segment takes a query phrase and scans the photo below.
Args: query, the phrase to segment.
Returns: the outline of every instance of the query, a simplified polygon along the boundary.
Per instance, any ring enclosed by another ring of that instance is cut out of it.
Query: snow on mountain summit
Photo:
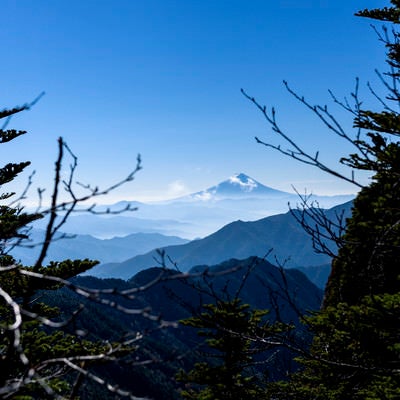
[[[228,179],[229,183],[233,185],[238,185],[241,190],[245,192],[250,192],[257,188],[259,184],[254,180],[246,175],[242,173],[238,174],[236,174],[232,176]]]
[[[237,173],[230,177],[226,180],[214,186],[202,191],[193,194],[189,196],[192,200],[208,201],[232,198],[255,197],[274,196],[287,196],[289,193],[282,192],[261,184],[252,178],[243,173]]]

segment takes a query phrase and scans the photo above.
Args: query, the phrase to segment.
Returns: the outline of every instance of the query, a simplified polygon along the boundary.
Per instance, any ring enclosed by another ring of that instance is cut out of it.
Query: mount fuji
[[[180,200],[205,201],[209,201],[211,200],[216,201],[229,199],[248,198],[277,197],[281,197],[292,196],[292,194],[274,189],[264,185],[243,173],[237,173],[220,183],[205,190],[191,194],[187,196],[180,198]]]

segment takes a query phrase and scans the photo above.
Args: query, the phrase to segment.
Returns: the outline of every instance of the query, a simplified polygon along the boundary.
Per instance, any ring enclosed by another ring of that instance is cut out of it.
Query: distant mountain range
[[[121,261],[125,260],[136,255],[145,253],[156,248],[187,243],[188,240],[173,236],[167,236],[157,233],[134,233],[124,237],[115,237],[111,239],[98,239],[89,235],[76,235],[72,237],[64,238],[61,232],[56,237],[49,249],[45,262],[52,261],[61,261],[67,259],[83,259],[88,258],[93,260],[97,260],[103,263]],[[13,249],[12,253],[15,259],[22,262],[25,266],[34,264],[39,254],[40,244],[44,240],[45,234],[44,230],[33,229],[30,234],[30,240],[22,242],[22,245]]]
[[[239,220],[225,226],[216,232],[202,239],[192,241],[186,244],[168,246],[161,249],[166,256],[165,260],[169,268],[173,262],[181,271],[186,271],[196,265],[213,265],[232,258],[241,259],[253,256],[263,257],[268,254],[268,260],[274,264],[284,265],[286,268],[305,267],[326,265],[330,263],[330,258],[324,254],[318,254],[314,251],[311,238],[303,229],[291,212],[272,216],[255,221],[245,222]],[[153,250],[146,254],[138,255],[120,263],[112,263],[100,265],[91,270],[89,274],[100,277],[115,277],[127,279],[142,270],[159,265],[160,255],[160,250]],[[325,215],[333,220],[343,211],[345,217],[350,216],[352,201],[325,211]]]
[[[126,236],[135,233],[159,233],[168,236],[190,237],[197,229],[196,225],[186,222],[170,219],[153,219],[137,218],[138,212],[128,212],[118,215],[98,215],[87,213],[82,213],[70,216],[65,224],[63,225],[62,230],[71,234],[88,235],[101,239],[110,239],[117,236]],[[35,221],[34,226],[38,229],[45,229],[47,222],[46,218],[41,220]],[[118,203],[109,207],[116,209],[122,204]],[[146,207],[144,204],[140,207]]]
[[[226,180],[207,189],[179,198],[162,202],[144,203],[123,201],[116,204],[98,207],[100,210],[124,208],[128,202],[139,209],[135,212],[118,215],[101,216],[84,214],[72,216],[63,227],[64,231],[79,234],[88,234],[102,239],[128,235],[136,232],[159,233],[193,239],[209,235],[234,220],[253,221],[269,216],[287,212],[289,202],[294,209],[300,200],[297,194],[280,191],[264,185],[243,173],[239,173],[232,176]],[[329,208],[353,199],[354,195],[324,196],[313,195],[310,199],[323,208]],[[45,221],[39,221],[35,226],[43,229]]]

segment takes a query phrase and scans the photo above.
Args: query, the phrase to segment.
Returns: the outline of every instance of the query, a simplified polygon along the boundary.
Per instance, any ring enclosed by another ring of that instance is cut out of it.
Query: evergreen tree
[[[182,324],[198,329],[198,335],[205,337],[207,348],[201,355],[208,361],[197,363],[193,369],[187,373],[181,371],[176,378],[185,383],[185,389],[181,391],[182,397],[190,399],[215,400],[247,400],[263,398],[264,392],[265,377],[254,367],[257,354],[265,352],[270,348],[270,344],[257,343],[250,339],[255,337],[259,338],[274,337],[287,327],[279,323],[271,324],[264,321],[267,311],[257,310],[252,310],[248,304],[243,304],[240,299],[236,298],[232,300],[217,300],[215,304],[203,305],[203,312],[182,321]]]
[[[373,175],[371,184],[361,189],[354,202],[352,216],[347,222],[345,234],[340,239],[340,248],[332,263],[332,271],[328,281],[322,309],[307,320],[309,328],[315,335],[310,353],[307,357],[303,356],[299,360],[304,366],[301,372],[294,374],[289,382],[274,384],[269,387],[269,398],[280,399],[350,400],[363,399],[376,400],[400,398],[400,269],[400,141],[400,116],[398,108],[400,103],[400,93],[398,89],[400,81],[400,33],[383,27],[382,35],[377,31],[388,50],[388,64],[391,70],[384,76],[379,74],[389,92],[385,99],[377,98],[383,107],[380,112],[362,109],[361,104],[355,93],[356,107],[352,108],[346,103],[342,105],[355,116],[354,125],[358,133],[352,141],[358,151],[341,161],[353,169],[370,171]],[[358,12],[358,16],[372,18],[395,24],[400,23],[400,0],[391,0],[392,7]],[[315,157],[298,151],[288,155],[310,163],[339,177],[344,176],[328,169]],[[332,117],[326,108],[313,107],[313,111],[320,117],[324,115]],[[281,133],[273,117],[270,121],[277,132]],[[296,95],[305,105],[305,100]],[[355,183],[354,178],[346,179]]]
[[[29,224],[47,214],[26,212],[19,204],[25,194],[19,197],[14,193],[4,191],[3,187],[14,180],[30,163],[26,161],[17,163],[9,163],[0,169],[0,186],[3,192],[0,196],[0,281],[0,397],[11,399],[40,399],[60,397],[76,398],[83,377],[91,375],[89,368],[93,363],[114,359],[133,349],[120,343],[91,342],[83,338],[83,332],[69,328],[69,322],[74,320],[74,313],[65,317],[59,309],[47,305],[39,300],[44,290],[60,289],[71,278],[93,267],[98,261],[83,260],[52,262],[48,265],[43,265],[46,251],[58,229],[63,224],[56,223],[58,212],[62,210],[61,221],[65,221],[65,217],[81,201],[76,196],[71,203],[57,204],[57,196],[60,180],[62,152],[66,147],[65,143],[60,139],[52,206],[47,212],[50,220],[39,258],[34,266],[23,266],[9,254],[12,249],[29,236]],[[13,129],[5,129],[6,123],[0,131],[0,144],[6,144],[27,132]],[[0,111],[0,119],[8,119],[12,116],[29,108],[33,104]],[[95,293],[73,286],[70,287],[86,297],[96,298]],[[72,195],[68,181],[65,185],[67,191]],[[93,191],[86,199],[97,194]],[[118,389],[113,390],[118,393]]]

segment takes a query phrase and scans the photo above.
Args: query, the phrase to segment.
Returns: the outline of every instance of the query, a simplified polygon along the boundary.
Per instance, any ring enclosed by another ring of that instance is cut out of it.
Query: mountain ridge
[[[118,277],[126,280],[143,269],[161,265],[163,251],[167,257],[164,259],[169,267],[170,259],[181,271],[186,271],[195,265],[205,264],[210,265],[217,264],[231,258],[241,259],[252,256],[263,257],[270,253],[269,258],[275,263],[290,268],[326,265],[330,263],[330,259],[327,255],[314,253],[311,237],[306,233],[291,212],[270,216],[259,220],[246,222],[239,220],[230,223],[205,238],[192,241],[183,245],[167,246],[159,251],[153,250],[148,253],[133,257],[121,263],[104,264],[95,267],[91,272],[94,276],[103,277]],[[350,215],[352,201],[325,211],[328,218],[333,218],[343,210],[345,217]],[[158,265],[155,260],[159,260]]]
[[[157,233],[133,233],[126,236],[116,237],[109,239],[99,239],[89,235],[68,235],[65,237],[63,232],[59,232],[49,249],[45,260],[45,264],[49,261],[61,261],[67,259],[83,259],[87,258],[103,262],[114,262],[122,261],[134,254],[143,254],[155,248],[175,244],[183,244],[188,242],[188,240],[175,236],[168,236]],[[13,249],[13,254],[14,258],[26,265],[33,265],[36,261],[41,247],[40,244],[44,239],[46,231],[38,229],[32,229],[30,233],[30,241],[24,241],[18,246]]]

